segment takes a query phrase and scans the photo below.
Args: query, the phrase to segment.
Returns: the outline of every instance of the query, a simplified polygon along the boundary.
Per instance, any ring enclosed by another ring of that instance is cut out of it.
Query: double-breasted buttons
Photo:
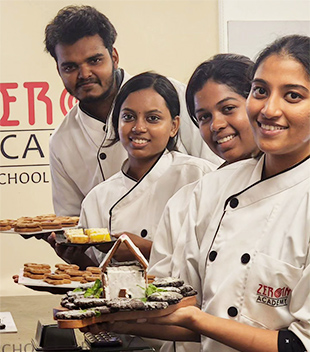
[[[106,132],[107,132],[108,128],[107,125],[104,125],[103,127],[103,131]]]
[[[102,152],[102,153],[99,154],[99,156],[101,160],[105,160],[107,156],[106,154]]]
[[[215,260],[217,256],[217,252],[215,251],[211,251],[209,254],[209,260],[212,262]]]
[[[241,258],[241,263],[243,264],[247,264],[250,260],[251,256],[250,258],[250,254],[246,253],[242,255]]]
[[[143,229],[140,234],[142,238],[145,238],[146,237],[148,233],[146,229]]]
[[[230,207],[232,208],[236,208],[238,206],[239,202],[237,198],[232,198],[230,201]]]
[[[228,308],[227,312],[230,317],[236,317],[238,314],[238,309],[236,307],[232,306]]]

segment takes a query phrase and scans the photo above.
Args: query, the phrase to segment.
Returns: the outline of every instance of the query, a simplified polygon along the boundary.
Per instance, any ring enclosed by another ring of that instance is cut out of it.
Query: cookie
[[[81,310],[68,310],[70,311],[57,312],[55,316],[56,319],[67,319],[71,320],[78,319],[84,319],[93,317],[97,314],[96,313],[94,310],[89,310],[85,311]]]
[[[63,216],[65,217],[58,217],[57,220],[61,222],[63,227],[72,227],[76,226],[76,220],[71,217],[67,217]]]
[[[169,304],[175,304],[179,302],[183,297],[183,295],[176,292],[156,292],[152,294],[146,299],[149,301],[166,302]]]
[[[45,275],[45,278],[56,280],[69,279],[70,279],[70,275],[63,273],[65,274],[57,274],[53,273],[49,273]]]
[[[108,299],[100,298],[89,298],[79,297],[74,300],[75,305],[79,308],[83,309],[100,306],[106,306],[109,301]]]
[[[41,227],[39,222],[25,221],[17,221],[17,222],[14,228],[14,231],[19,233],[30,232],[37,232],[42,231],[42,227]]]
[[[16,220],[18,222],[33,222],[33,217],[29,217],[25,216],[27,217],[21,217]]]
[[[6,231],[11,229],[11,225],[9,221],[7,220],[0,220],[0,231]]]
[[[163,278],[155,278],[153,282],[153,285],[157,287],[170,286],[179,287],[183,285],[184,283],[184,281],[180,279],[171,277],[167,277]]]
[[[83,278],[84,280],[85,278],[86,282],[93,282],[97,280],[97,279],[101,280],[101,275],[84,275]]]
[[[29,262],[31,263],[26,263],[25,262],[24,267],[35,266],[33,267],[45,268],[49,269],[52,267],[48,264],[40,263],[33,263]]]
[[[55,266],[57,269],[65,271],[67,269],[73,269],[78,270],[79,268],[79,266],[74,264],[67,264],[62,263],[58,264],[55,264]]]
[[[60,221],[54,220],[48,220],[44,219],[46,220],[41,221],[40,224],[43,229],[61,229],[62,227],[62,223]]]
[[[45,274],[36,274],[26,271],[24,271],[23,274],[23,276],[28,278],[35,279],[44,279]]]
[[[70,284],[71,282],[71,280],[69,279],[64,279],[58,280],[54,279],[44,278],[43,281],[49,284],[54,285]]]
[[[88,271],[92,274],[101,274],[102,272],[101,268],[97,267],[90,267],[92,266],[88,267],[87,266],[86,271]]]
[[[70,269],[65,269],[65,273],[70,275],[71,276],[80,276],[82,277],[85,272],[84,271],[68,268]]]
[[[24,272],[29,272],[33,274],[47,274],[51,273],[51,270],[47,268],[36,266],[25,266],[24,268]]]
[[[71,281],[79,281],[79,282],[85,279],[84,278],[83,276],[70,276]]]

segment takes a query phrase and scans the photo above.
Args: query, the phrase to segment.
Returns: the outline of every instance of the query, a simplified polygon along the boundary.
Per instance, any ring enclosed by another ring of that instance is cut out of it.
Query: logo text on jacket
[[[272,307],[277,307],[286,306],[288,305],[288,301],[291,290],[290,288],[286,286],[281,288],[276,288],[262,284],[259,284],[259,286],[257,290],[257,297],[256,301],[257,303],[261,303]]]

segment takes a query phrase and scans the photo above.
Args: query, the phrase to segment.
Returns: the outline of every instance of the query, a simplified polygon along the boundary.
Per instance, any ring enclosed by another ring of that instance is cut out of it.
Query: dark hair
[[[162,96],[169,110],[172,119],[175,119],[175,117],[180,115],[180,104],[177,91],[171,82],[166,77],[156,73],[150,72],[144,72],[133,77],[125,83],[119,92],[116,98],[114,107],[112,115],[112,121],[115,137],[112,143],[113,144],[119,141],[119,135],[118,131],[119,121],[119,116],[122,105],[129,95],[134,92],[150,88],[157,92],[161,96]],[[169,151],[176,150],[176,145],[178,133],[174,138],[170,137],[169,142],[168,140],[167,148]]]
[[[45,28],[45,48],[57,62],[55,50],[56,45],[60,43],[69,45],[73,44],[80,39],[87,36],[93,36],[97,34],[101,37],[105,46],[112,56],[113,45],[116,39],[117,33],[114,27],[107,17],[95,9],[94,7],[81,5],[83,6],[69,6],[65,7],[58,12],[56,16]]]
[[[308,75],[310,75],[310,66],[309,62],[310,56],[310,39],[308,36],[296,35],[289,35],[277,39],[263,50],[258,56],[255,63],[253,70],[253,76],[259,66],[265,59],[274,54],[285,56],[288,56],[300,62],[304,67]]]
[[[230,54],[219,54],[200,64],[195,70],[188,83],[186,91],[186,103],[189,114],[194,123],[198,126],[198,122],[195,114],[194,97],[197,92],[201,90],[207,81],[211,79],[220,84],[224,84],[230,87],[235,92],[245,98],[248,96],[251,88],[252,71],[254,63],[249,58],[242,55]]]

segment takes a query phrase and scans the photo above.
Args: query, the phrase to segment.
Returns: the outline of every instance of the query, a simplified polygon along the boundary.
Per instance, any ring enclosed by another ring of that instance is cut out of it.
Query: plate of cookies
[[[108,251],[114,244],[116,240],[113,236],[111,236],[107,228],[73,228],[69,229],[66,229],[62,232],[56,232],[56,243],[67,246],[93,246],[100,245],[100,250],[104,250]]]
[[[54,214],[46,214],[44,215],[40,215],[33,217],[26,216],[15,219],[6,219],[0,220],[0,232],[15,233],[25,235],[37,235],[56,231],[60,231],[68,228],[72,228],[76,227],[79,221],[79,217],[61,216],[57,216]]]
[[[20,271],[18,283],[25,286],[39,287],[58,287],[72,289],[83,286],[88,286],[98,279],[101,279],[101,269],[97,267],[88,267],[84,270],[80,270],[79,266],[72,264],[66,264],[62,263],[56,264],[54,269],[49,264],[39,263],[25,263],[23,268]]]

